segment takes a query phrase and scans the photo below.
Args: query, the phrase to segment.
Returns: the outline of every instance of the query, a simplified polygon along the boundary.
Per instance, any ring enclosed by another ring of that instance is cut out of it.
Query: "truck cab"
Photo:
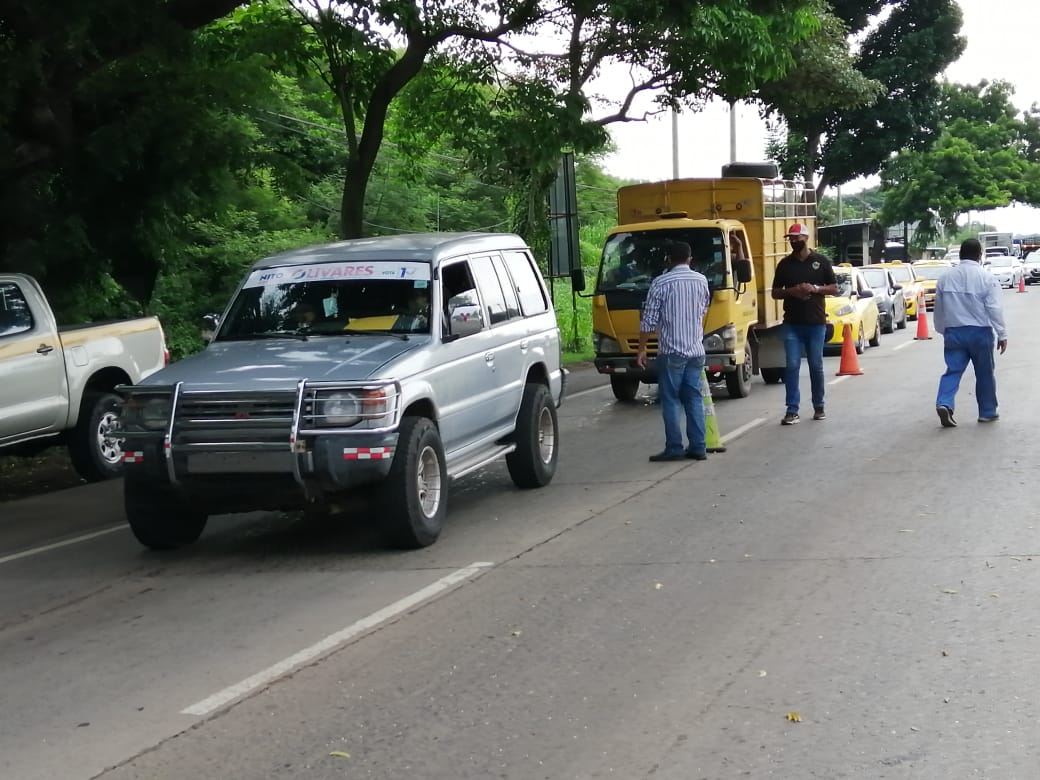
[[[754,373],[761,373],[766,381],[778,381],[783,369],[782,349],[761,349],[762,343],[770,341],[782,321],[782,303],[769,295],[776,263],[789,252],[785,236],[788,224],[797,221],[815,227],[814,194],[801,183],[772,178],[761,179],[737,176],[714,179],[683,179],[627,186],[618,191],[618,225],[608,231],[593,294],[593,339],[598,372],[609,375],[615,398],[626,402],[635,398],[641,383],[656,383],[656,341],[652,336],[648,343],[649,359],[645,370],[635,364],[640,332],[640,311],[652,280],[667,270],[667,255],[672,242],[685,241],[692,249],[691,267],[707,276],[711,300],[704,324],[704,344],[709,382],[724,380],[731,398],[747,397]]]

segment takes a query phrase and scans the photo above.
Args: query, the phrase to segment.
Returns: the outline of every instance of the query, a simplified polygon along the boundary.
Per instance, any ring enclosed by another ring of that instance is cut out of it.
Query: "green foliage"
[[[1040,111],[1032,109],[1019,116],[1011,102],[1013,89],[1005,82],[984,82],[974,86],[944,85],[942,104],[945,115],[937,140],[926,150],[905,149],[890,160],[883,170],[882,180],[885,197],[882,219],[891,224],[901,221],[920,221],[919,236],[923,241],[941,235],[945,226],[953,226],[961,213],[1005,206],[1013,202],[1040,205],[1040,161],[1037,157],[1037,128],[1040,124]]]

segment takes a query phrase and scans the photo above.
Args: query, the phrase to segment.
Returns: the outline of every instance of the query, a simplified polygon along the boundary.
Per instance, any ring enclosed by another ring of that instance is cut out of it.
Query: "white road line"
[[[128,528],[125,524],[116,526],[79,536],[62,541],[26,550],[21,552],[0,557],[0,564],[3,564],[28,557],[75,544]]]
[[[850,375],[846,375],[840,376],[834,379],[827,383],[828,386],[833,386],[842,382],[849,379]]]
[[[900,344],[892,348],[894,352],[895,351],[902,349],[915,343],[915,339],[910,341],[907,341]]]
[[[334,650],[354,637],[417,605],[442,593],[458,583],[476,576],[483,570],[493,566],[494,562],[474,562],[409,595],[330,635],[312,645],[277,663],[182,710],[181,715],[205,716],[224,705]]]
[[[590,394],[610,389],[610,385],[604,385],[588,389],[574,393],[567,393],[564,398],[564,404],[570,399],[581,397]]]
[[[744,434],[768,421],[769,417],[759,417],[748,422],[735,429],[724,436],[720,437],[722,443],[727,444]]]

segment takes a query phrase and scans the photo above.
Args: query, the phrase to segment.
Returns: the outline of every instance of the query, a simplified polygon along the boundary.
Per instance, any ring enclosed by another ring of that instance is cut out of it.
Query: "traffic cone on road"
[[[855,375],[862,375],[863,373],[859,366],[855,346],[853,342],[851,325],[845,324],[843,331],[843,342],[839,370],[836,376]]]
[[[917,333],[914,340],[928,340],[932,338],[929,333],[927,318],[926,306],[924,294],[922,292],[918,299],[918,306]]]
[[[1024,280],[1024,275],[1019,280],[1018,293],[1023,293],[1027,292]]]
[[[702,372],[702,383],[703,403],[705,418],[705,430],[706,452],[711,453],[718,453],[725,452],[726,448],[722,443],[714,410],[713,400],[710,386],[707,380],[706,372]]]

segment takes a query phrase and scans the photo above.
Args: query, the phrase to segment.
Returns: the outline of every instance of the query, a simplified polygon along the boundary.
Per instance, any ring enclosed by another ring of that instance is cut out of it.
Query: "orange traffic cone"
[[[1019,280],[1018,293],[1023,293],[1027,292],[1024,281],[1024,274]]]
[[[851,325],[845,324],[843,332],[843,342],[839,370],[836,376],[853,375],[862,375],[863,373],[859,366],[855,346],[852,339],[852,330]]]
[[[917,333],[914,340],[927,340],[932,338],[929,333],[925,299],[923,291],[919,296],[918,303]]]

